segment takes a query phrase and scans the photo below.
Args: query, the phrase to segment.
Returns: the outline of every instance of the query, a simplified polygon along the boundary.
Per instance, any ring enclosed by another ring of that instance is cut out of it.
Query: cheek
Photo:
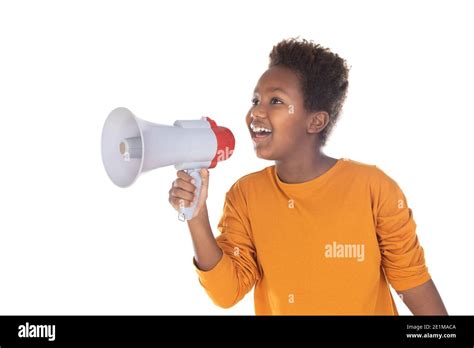
[[[305,133],[305,126],[302,122],[302,119],[296,115],[291,115],[285,114],[278,118],[274,124],[274,128],[276,131],[276,138],[282,142],[288,145],[298,141]]]

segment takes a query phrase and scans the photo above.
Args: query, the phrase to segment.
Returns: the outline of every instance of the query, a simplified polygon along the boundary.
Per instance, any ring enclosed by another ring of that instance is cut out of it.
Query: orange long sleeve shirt
[[[276,174],[275,165],[240,178],[227,192],[222,216],[218,224],[219,235],[216,239],[224,254],[212,270],[203,271],[196,267],[200,282],[214,303],[226,309],[240,301],[255,285],[254,296],[255,314],[260,315],[394,315],[398,313],[389,289],[389,282],[395,290],[405,290],[418,286],[430,279],[424,258],[424,253],[416,234],[416,225],[405,197],[397,183],[376,166],[340,158],[333,167],[319,177],[303,183],[291,184],[282,182]]]

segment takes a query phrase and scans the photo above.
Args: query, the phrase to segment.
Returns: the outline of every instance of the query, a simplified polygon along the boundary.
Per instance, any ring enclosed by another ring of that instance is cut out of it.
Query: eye
[[[258,99],[256,98],[252,98],[251,102],[252,104],[253,105],[257,105],[258,103]]]
[[[283,104],[283,102],[277,98],[272,98],[271,100],[271,104]]]

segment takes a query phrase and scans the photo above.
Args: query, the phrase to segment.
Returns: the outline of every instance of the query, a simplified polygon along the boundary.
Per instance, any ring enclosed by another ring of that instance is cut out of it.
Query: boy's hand
[[[177,171],[177,179],[172,184],[172,186],[169,192],[169,202],[179,213],[180,207],[189,207],[196,198],[196,187],[193,178],[183,170]],[[197,216],[202,210],[207,199],[208,194],[209,172],[207,169],[200,169],[201,181],[201,190],[198,202],[194,211],[193,218]]]

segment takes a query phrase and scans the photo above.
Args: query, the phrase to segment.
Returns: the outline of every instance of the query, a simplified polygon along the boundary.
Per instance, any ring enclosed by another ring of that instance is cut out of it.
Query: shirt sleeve
[[[212,270],[204,271],[198,268],[194,259],[193,262],[201,284],[204,288],[209,296],[216,305],[224,308],[228,308],[234,305],[242,299],[252,288],[260,277],[260,273],[257,264],[255,247],[251,237],[251,229],[246,207],[245,199],[238,180],[226,194],[222,217],[218,224],[218,229],[220,233],[216,240],[223,253],[222,257]]]
[[[408,207],[407,200],[397,183],[382,171],[377,168],[379,178],[375,190],[374,208],[377,236],[381,255],[382,265],[388,280],[392,286],[397,291],[401,291],[416,287],[431,279],[431,277],[425,264],[424,252],[416,233],[416,224],[414,220],[412,210]]]

